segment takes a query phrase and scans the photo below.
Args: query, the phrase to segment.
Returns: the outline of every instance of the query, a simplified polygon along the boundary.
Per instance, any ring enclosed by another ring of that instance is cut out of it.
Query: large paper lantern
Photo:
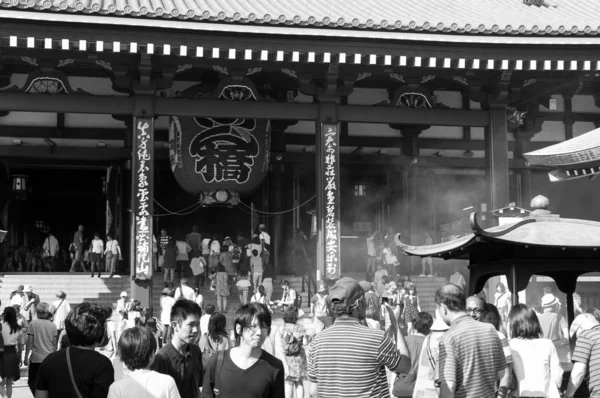
[[[239,196],[250,193],[262,182],[268,170],[270,150],[270,122],[267,120],[236,118],[231,119],[188,116],[182,117],[171,116],[170,120],[169,135],[169,151],[171,168],[177,181],[186,192],[200,197],[204,204],[239,204]],[[222,101],[258,101],[258,96],[254,84],[247,78],[240,82],[235,82],[231,79],[224,79],[213,93],[203,93],[202,86],[196,86],[183,93],[184,97],[192,98],[213,96]]]

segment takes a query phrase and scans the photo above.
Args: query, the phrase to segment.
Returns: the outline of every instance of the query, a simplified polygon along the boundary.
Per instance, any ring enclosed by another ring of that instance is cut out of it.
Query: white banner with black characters
[[[152,247],[154,180],[154,158],[153,117],[136,117],[134,122],[133,188],[134,238],[134,253],[135,275],[136,279],[145,280],[152,278]]]
[[[324,198],[323,202],[324,206],[322,213],[324,215],[325,255],[325,276],[329,279],[336,279],[340,278],[341,253],[340,252],[340,182],[339,161],[340,157],[339,146],[339,130],[337,124],[322,124],[322,130],[321,135],[324,160]]]

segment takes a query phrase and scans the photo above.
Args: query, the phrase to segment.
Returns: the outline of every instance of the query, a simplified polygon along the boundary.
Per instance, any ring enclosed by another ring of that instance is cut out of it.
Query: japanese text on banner
[[[152,166],[153,140],[151,136],[151,120],[143,119],[136,119],[137,121],[135,136],[136,149],[134,163],[135,180],[134,185],[135,204],[134,208],[135,224],[135,270],[136,278],[141,279],[147,279],[151,278],[152,258],[152,176],[153,170]]]

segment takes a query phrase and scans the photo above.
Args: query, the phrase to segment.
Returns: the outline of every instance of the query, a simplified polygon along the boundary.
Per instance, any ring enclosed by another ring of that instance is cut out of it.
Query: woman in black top
[[[212,355],[207,366],[202,391],[202,398],[235,398],[239,397],[250,398],[285,398],[284,383],[284,370],[282,362],[261,348],[270,332],[271,324],[271,317],[269,311],[264,305],[256,303],[241,306],[235,311],[234,330],[237,346],[222,353]]]

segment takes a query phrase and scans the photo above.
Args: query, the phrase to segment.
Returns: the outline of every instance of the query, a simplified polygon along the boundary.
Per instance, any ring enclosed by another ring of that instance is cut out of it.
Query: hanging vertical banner
[[[325,247],[325,276],[329,279],[336,279],[340,278],[340,267],[341,263],[340,246],[340,184],[339,161],[340,157],[339,148],[339,133],[337,124],[322,124],[321,135],[324,160],[323,159],[324,181],[324,198],[323,202],[324,208],[321,213],[324,217]]]
[[[133,209],[134,223],[133,227],[134,245],[134,255],[135,275],[136,279],[150,279],[152,275],[152,242],[154,182],[154,157],[153,118],[149,117],[135,117],[134,122],[133,180]]]

